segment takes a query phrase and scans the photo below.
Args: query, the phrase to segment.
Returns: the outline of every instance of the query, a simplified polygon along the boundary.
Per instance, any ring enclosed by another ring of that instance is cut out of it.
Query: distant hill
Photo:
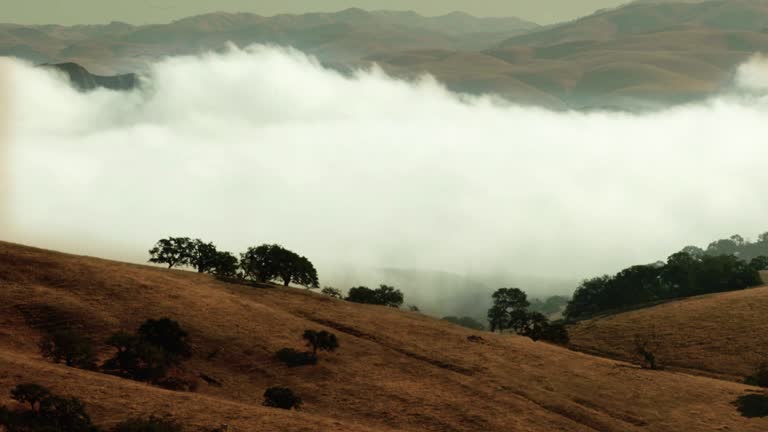
[[[511,38],[501,43],[501,47],[518,45],[537,46],[548,46],[580,41],[600,41],[615,40],[624,36],[664,31],[683,30],[691,28],[702,28],[721,31],[762,31],[768,29],[768,2],[761,0],[710,0],[712,1],[690,3],[676,2],[650,2],[632,3],[623,7],[601,11],[589,16],[543,30]]]
[[[739,384],[677,373],[645,371],[626,363],[596,357],[516,336],[473,331],[425,315],[384,307],[354,304],[297,289],[276,287],[260,288],[224,283],[206,275],[62,254],[0,242],[0,388],[4,392],[3,403],[9,404],[7,390],[22,382],[37,382],[61,394],[82,398],[97,425],[112,425],[129,417],[170,414],[185,424],[189,432],[211,431],[225,422],[233,432],[299,431],[436,432],[448,431],[467,432],[488,431],[661,432],[729,430],[743,432],[760,432],[768,429],[768,419],[742,417],[731,403],[756,389]],[[189,331],[193,357],[183,365],[186,375],[204,374],[221,385],[201,383],[195,393],[175,392],[97,372],[75,369],[42,360],[36,342],[51,329],[80,329],[98,345],[101,359],[112,354],[102,341],[117,330],[134,330],[146,319],[170,316]],[[273,353],[284,347],[303,349],[301,336],[305,329],[326,330],[337,334],[341,348],[335,353],[321,353],[318,365],[290,368],[276,360]],[[262,407],[264,389],[274,385],[289,386],[305,400],[299,412]]]
[[[656,355],[661,365],[675,369],[739,381],[752,374],[768,352],[765,347],[768,343],[768,322],[764,319],[768,312],[768,286],[753,289],[708,295],[672,301],[652,307],[596,318],[578,323],[570,328],[574,348],[588,352],[628,360],[634,358],[634,338],[639,335],[643,337],[653,333],[658,336]],[[768,280],[768,274],[764,274],[764,279]]]
[[[651,109],[698,100],[711,96],[729,85],[737,66],[758,52],[768,52],[768,3],[763,0],[712,0],[700,2],[642,1],[600,11],[577,20],[544,27],[516,18],[478,18],[459,12],[437,17],[425,17],[412,12],[348,10],[338,12],[266,17],[247,13],[213,13],[181,19],[167,24],[137,26],[116,22],[105,25],[79,26],[25,26],[0,23],[0,54],[19,57],[38,63],[76,63],[99,75],[144,71],[148,63],[170,55],[193,54],[221,48],[230,41],[240,46],[260,43],[292,46],[317,57],[326,65],[343,71],[376,63],[393,76],[408,78],[430,73],[455,91],[472,94],[496,94],[518,104],[532,104],[556,109],[587,108]]]
[[[108,25],[77,26],[69,27],[53,25],[40,26],[0,25],[0,54],[13,52],[24,55],[23,47],[36,53],[31,60],[44,56],[61,61],[79,62],[87,66],[116,70],[127,67],[132,68],[137,62],[171,54],[189,54],[220,47],[228,40],[242,46],[258,43],[268,43],[288,45],[322,56],[325,61],[349,61],[380,51],[418,48],[481,49],[492,46],[510,36],[537,28],[536,24],[515,18],[478,18],[459,12],[437,17],[425,17],[412,12],[392,12],[388,11],[368,12],[361,9],[348,9],[337,13],[313,13],[301,15],[280,15],[268,17],[247,13],[213,13],[181,19],[168,24],[137,26],[114,22]]]

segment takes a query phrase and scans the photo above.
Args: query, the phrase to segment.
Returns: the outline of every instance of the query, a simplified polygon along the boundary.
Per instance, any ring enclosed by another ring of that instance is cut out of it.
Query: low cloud
[[[466,97],[453,94],[428,76],[414,83],[396,80],[375,69],[344,76],[293,50],[259,46],[202,56],[170,58],[153,66],[142,91],[127,93],[104,91],[79,94],[53,73],[14,62],[12,240],[72,251],[140,261],[156,239],[170,235],[200,236],[236,253],[255,243],[279,242],[306,255],[318,265],[322,282],[347,281],[355,272],[378,267],[440,270],[462,274],[516,274],[577,279],[665,257],[686,244],[701,244],[737,232],[755,235],[768,229],[767,173],[768,99],[750,92],[646,114],[558,112],[514,105],[489,97]],[[758,58],[741,68],[737,81],[743,91],[765,81],[764,59]]]
[[[9,59],[0,57],[0,235],[6,234],[9,229],[9,214],[11,182],[8,148],[9,131],[10,121],[10,109],[12,104],[11,95],[11,86],[13,65]]]

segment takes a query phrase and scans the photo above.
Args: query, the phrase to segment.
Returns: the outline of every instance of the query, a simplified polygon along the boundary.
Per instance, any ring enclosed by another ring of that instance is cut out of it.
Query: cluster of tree
[[[171,237],[160,241],[149,251],[151,263],[166,264],[170,268],[188,266],[202,273],[209,273],[224,278],[240,278],[264,283],[278,281],[287,286],[294,283],[310,288],[318,288],[317,271],[308,259],[279,245],[263,245],[250,248],[238,258],[230,252],[218,251],[214,244],[197,239],[191,239],[187,237]]]
[[[561,322],[551,322],[542,313],[528,310],[529,304],[526,293],[517,288],[501,288],[492,294],[493,304],[488,312],[488,319],[492,332],[499,331],[511,330],[522,336],[530,337],[534,342],[541,340],[564,345],[569,343],[569,337],[565,325]]]
[[[276,358],[291,367],[295,367],[307,365],[313,365],[317,363],[317,355],[318,351],[332,352],[338,349],[340,345],[335,334],[325,331],[305,330],[302,337],[310,351],[300,351],[290,348],[283,348],[276,353]]]
[[[402,292],[391,286],[381,285],[378,289],[373,289],[363,286],[351,288],[347,295],[346,300],[351,302],[365,304],[380,305],[398,308],[404,303],[404,296]]]
[[[240,266],[245,278],[261,282],[266,282],[278,280],[282,282],[284,286],[289,286],[292,282],[306,287],[313,288],[318,288],[318,276],[313,264],[306,258],[279,245],[261,245],[261,246],[249,248],[247,252],[241,255]]]
[[[447,316],[442,318],[444,320],[460,326],[475,330],[485,330],[485,326],[477,320],[471,317],[465,317]]]
[[[85,409],[85,404],[77,398],[60,396],[53,393],[48,389],[36,384],[20,384],[11,390],[11,398],[22,405],[28,405],[29,409],[17,410],[12,410],[5,407],[0,407],[0,424],[6,432],[51,432],[55,431],[76,432],[97,432],[98,428],[94,426]]]
[[[177,322],[167,318],[146,320],[134,334],[121,331],[114,334],[106,341],[107,345],[115,349],[115,355],[100,366],[102,371],[130,378],[136,380],[151,382],[165,387],[177,389],[193,389],[193,383],[186,383],[180,378],[167,376],[170,369],[178,366],[192,355],[187,333]],[[63,329],[44,336],[39,345],[43,357],[57,363],[63,362],[68,366],[94,370],[99,369],[93,343],[79,332],[73,329]]]
[[[102,430],[94,425],[86,410],[86,405],[79,398],[58,396],[48,389],[35,383],[18,384],[11,392],[11,398],[22,405],[22,409],[9,409],[4,406],[0,407],[0,423],[1,429],[7,432],[98,432]],[[182,432],[181,425],[170,419],[164,419],[154,416],[145,419],[139,418],[126,420],[109,429],[112,432]]]
[[[759,235],[754,242],[746,240],[740,235],[734,235],[727,239],[720,239],[709,244],[706,249],[702,249],[695,246],[687,246],[684,250],[695,256],[699,256],[704,254],[712,256],[727,255],[735,255],[745,261],[750,261],[755,258],[768,256],[768,231]]]
[[[160,239],[150,251],[150,262],[158,264],[167,264],[168,268],[189,266],[201,273],[209,273],[224,277],[235,277],[238,267],[238,260],[232,253],[217,250],[216,246],[212,243],[186,237],[171,237],[166,239]]]
[[[67,366],[91,370],[96,368],[97,359],[95,353],[93,343],[79,332],[74,329],[58,329],[43,337],[39,344],[41,355],[45,358],[57,363],[64,362]]]
[[[103,366],[104,370],[135,380],[150,382],[163,385],[163,379],[167,376],[169,369],[179,366],[183,361],[189,359],[192,355],[187,333],[177,322],[167,318],[148,320],[139,327],[135,334],[122,331],[113,334],[106,343],[115,349],[114,356],[105,362]]]
[[[661,262],[648,265],[638,265],[623,270],[613,276],[606,275],[586,280],[581,283],[565,310],[565,317],[570,320],[582,319],[610,310],[619,309],[661,300],[748,288],[762,284],[759,271],[768,268],[768,257],[756,257],[747,262],[734,255],[710,255],[686,249],[669,257],[666,263]]]

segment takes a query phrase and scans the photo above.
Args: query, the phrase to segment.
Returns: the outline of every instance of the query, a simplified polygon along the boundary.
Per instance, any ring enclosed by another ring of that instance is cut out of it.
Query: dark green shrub
[[[50,424],[56,430],[64,432],[89,432],[97,430],[93,425],[90,418],[85,409],[85,404],[79,399],[72,397],[66,397],[52,396],[43,400],[41,404],[39,416],[44,419],[44,422]]]
[[[136,335],[123,332],[116,333],[106,342],[116,349],[114,356],[103,364],[103,369],[137,380],[159,383],[172,367],[179,366],[183,360],[190,358],[192,354],[188,339],[188,333],[175,321],[165,318],[157,320],[151,319],[146,321],[139,329]],[[169,385],[179,384],[171,382]]]
[[[77,331],[69,329],[67,330],[57,330],[43,337],[39,344],[41,354],[44,358],[49,359],[56,363],[64,362],[67,366],[88,369],[94,369],[96,360],[93,346],[90,341]]]
[[[37,384],[27,383],[29,384],[20,384],[11,390],[11,398],[16,401],[22,404],[29,403],[31,412],[39,413],[42,401],[50,397],[52,393],[46,388]]]
[[[137,333],[141,340],[148,343],[162,348],[169,356],[179,360],[185,360],[191,357],[191,348],[188,341],[188,333],[182,329],[178,322],[167,318],[162,318],[158,320],[151,319],[142,324]]]
[[[151,416],[148,418],[136,418],[127,420],[119,424],[112,429],[112,432],[182,432],[182,426],[178,423],[170,419],[163,419],[155,416]]]
[[[755,386],[764,387],[768,387],[768,362],[762,362],[758,367],[754,374],[746,378],[745,381],[746,384]]]
[[[339,343],[335,334],[325,331],[304,330],[305,331],[302,337],[312,349],[312,354],[316,356],[318,350],[330,352],[334,351],[339,348]]]
[[[284,409],[289,410],[294,408],[299,409],[303,402],[300,397],[295,394],[291,389],[283,387],[271,387],[265,391],[263,405],[269,407]]]
[[[276,353],[277,359],[290,367],[296,367],[308,365],[313,365],[317,364],[317,356],[309,352],[298,351],[290,348],[283,348]]]
[[[741,415],[748,418],[759,418],[768,417],[768,396],[764,394],[747,394],[739,397],[733,403],[737,408]]]
[[[568,333],[566,325],[561,321],[555,321],[557,322],[552,322],[545,326],[544,330],[541,335],[541,340],[549,342],[554,344],[561,345],[568,345],[570,341],[570,337]]]

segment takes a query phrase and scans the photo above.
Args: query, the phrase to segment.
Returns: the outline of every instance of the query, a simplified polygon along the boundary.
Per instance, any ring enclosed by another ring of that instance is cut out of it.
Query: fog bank
[[[511,105],[495,99],[459,97],[428,77],[414,83],[395,80],[374,69],[348,77],[326,69],[301,53],[278,48],[257,46],[221,54],[172,58],[154,65],[143,91],[78,93],[50,72],[14,62],[11,175],[13,188],[11,240],[71,251],[142,262],[155,239],[171,235],[200,236],[236,253],[255,243],[278,242],[307,256],[317,265],[322,283],[332,283],[375,267],[439,270],[460,274],[513,274],[578,279],[664,258],[686,244],[700,244],[738,232],[751,235],[768,230],[768,212],[765,138],[768,134],[765,59],[758,58],[741,68],[734,93],[698,104],[648,114],[555,112]]]
[[[12,81],[11,73],[13,65],[9,59],[0,57],[0,236],[6,235],[9,230],[9,214],[11,182],[10,169],[8,151],[9,127],[11,119],[9,118],[12,101],[10,97]]]

